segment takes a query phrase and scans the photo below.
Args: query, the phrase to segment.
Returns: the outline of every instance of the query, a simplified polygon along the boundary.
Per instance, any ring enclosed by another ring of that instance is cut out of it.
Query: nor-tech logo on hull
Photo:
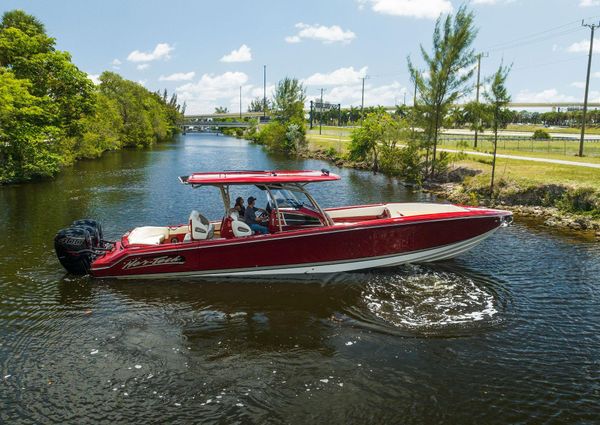
[[[127,270],[143,268],[157,266],[172,265],[185,264],[185,258],[181,256],[177,255],[178,256],[162,256],[153,258],[145,259],[133,259],[128,261],[123,265],[122,269]]]

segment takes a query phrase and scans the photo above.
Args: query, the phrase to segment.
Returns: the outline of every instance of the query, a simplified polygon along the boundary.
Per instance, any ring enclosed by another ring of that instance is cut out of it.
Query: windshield
[[[270,203],[272,207],[285,208],[289,208],[298,209],[302,207],[306,207],[315,210],[317,210],[305,193],[297,190],[288,189],[272,188],[267,195]]]

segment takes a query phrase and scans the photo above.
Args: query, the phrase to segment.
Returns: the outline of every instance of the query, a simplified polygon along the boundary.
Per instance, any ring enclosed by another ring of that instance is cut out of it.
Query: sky
[[[71,0],[1,0],[0,12],[21,8],[45,23],[47,32],[57,40],[57,48],[71,52],[75,64],[94,80],[104,71],[114,71],[153,90],[176,92],[180,101],[186,101],[188,113],[211,113],[218,105],[236,113],[240,107],[240,86],[244,112],[252,99],[263,95],[263,65],[267,70],[267,95],[271,94],[276,83],[286,76],[298,78],[304,83],[308,100],[318,98],[324,88],[324,100],[344,106],[361,106],[361,78],[365,76],[365,105],[412,104],[412,88],[407,69],[407,56],[421,66],[420,45],[430,51],[433,30],[437,16],[455,12],[463,2],[452,0],[316,0],[289,1],[277,0],[211,1],[105,0],[98,2]],[[474,13],[478,34],[473,46],[477,52],[487,53],[481,62],[482,79],[494,72],[501,63],[513,65],[507,84],[514,102],[583,102],[590,32],[581,22],[600,24],[600,0],[472,0],[466,4]],[[595,38],[589,101],[600,102],[600,34]]]

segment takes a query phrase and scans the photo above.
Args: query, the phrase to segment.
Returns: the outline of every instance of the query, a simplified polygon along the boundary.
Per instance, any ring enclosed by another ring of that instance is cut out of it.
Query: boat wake
[[[372,277],[362,293],[362,298],[370,312],[378,318],[397,327],[412,330],[438,330],[491,321],[498,312],[497,303],[493,294],[468,277],[453,273],[428,270],[419,266],[410,266],[406,273],[384,274]]]

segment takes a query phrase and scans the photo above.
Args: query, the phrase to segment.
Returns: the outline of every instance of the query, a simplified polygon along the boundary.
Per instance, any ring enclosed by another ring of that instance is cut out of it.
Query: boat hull
[[[127,248],[118,250],[95,261],[92,265],[91,273],[94,277],[139,279],[226,276],[274,276],[333,273],[441,260],[453,257],[472,248],[490,236],[503,224],[506,214],[486,214],[455,217],[449,216],[415,220],[392,219],[375,220],[367,225],[360,223],[269,235],[254,236],[240,239],[201,241],[188,244],[175,244],[137,249]]]

